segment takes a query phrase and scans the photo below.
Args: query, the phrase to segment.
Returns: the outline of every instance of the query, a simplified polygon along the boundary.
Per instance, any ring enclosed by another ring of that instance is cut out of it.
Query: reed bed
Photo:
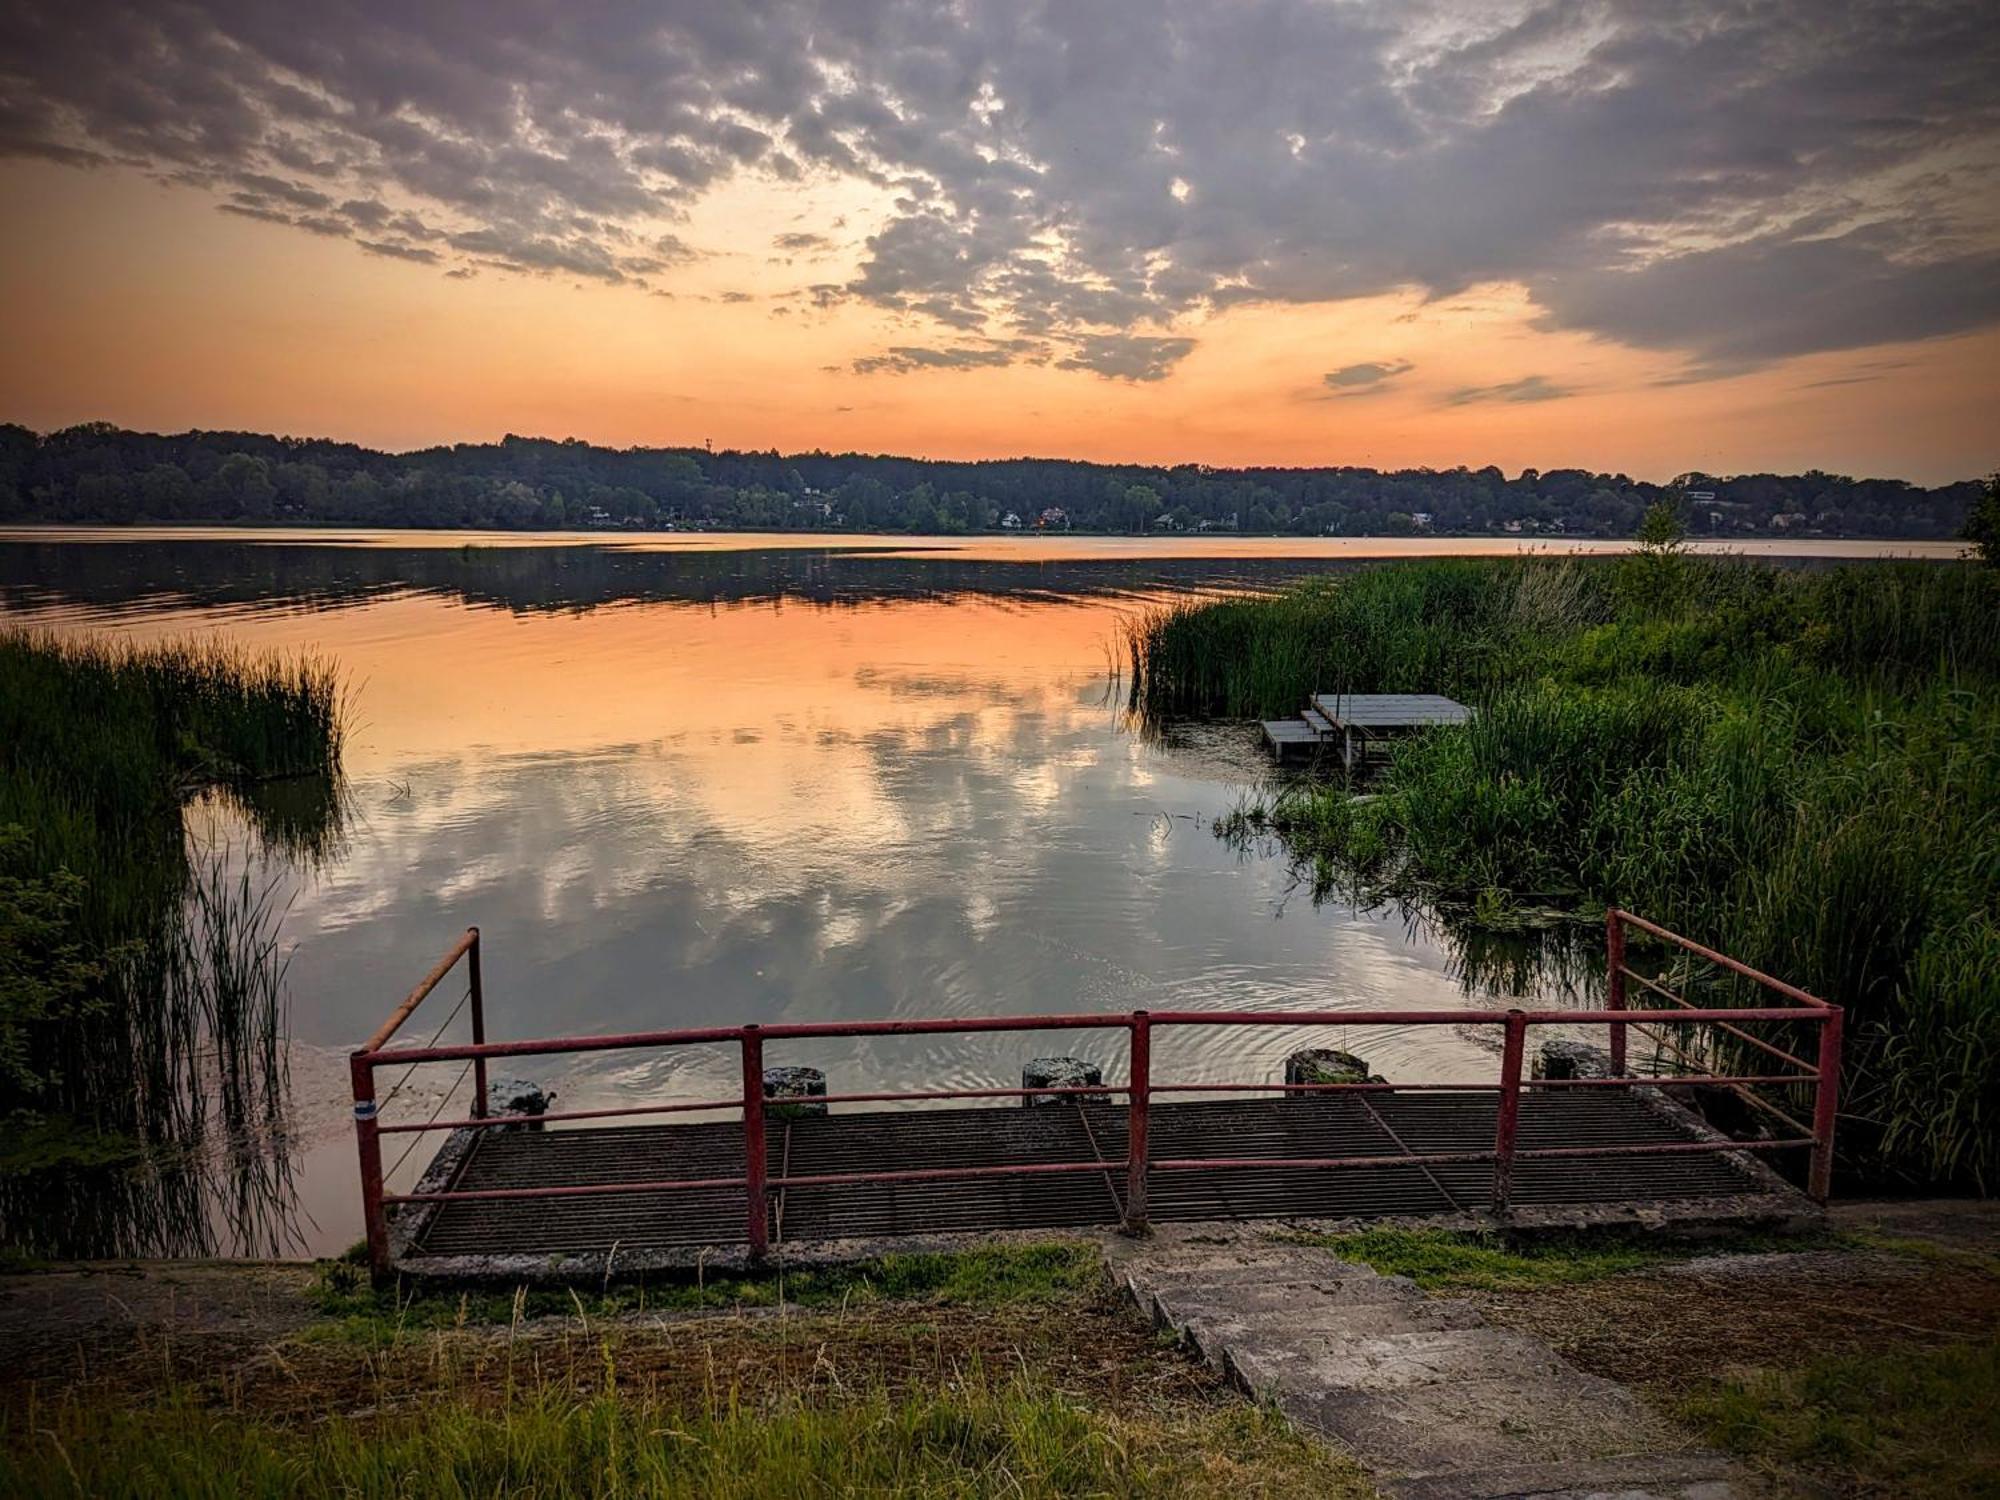
[[[281,906],[257,855],[319,858],[339,839],[343,695],[335,669],[319,659],[253,655],[198,641],[143,646],[0,631],[0,926],[13,938],[0,991],[0,1073],[14,1127],[0,1151],[0,1215],[10,1247],[45,1254],[187,1251],[209,1248],[214,1191],[233,1197],[223,1217],[268,1218],[284,1160],[256,1144],[281,1132],[283,959],[275,937]],[[224,797],[254,832],[251,849],[195,848],[184,827],[184,807],[200,794]]]
[[[1613,903],[1643,912],[1850,1009],[1845,1131],[1849,1166],[1871,1177],[1987,1190],[2000,1183],[2000,689],[2000,576],[1971,566],[1876,564],[1809,572],[1666,555],[1596,563],[1546,561],[1401,565],[1290,595],[1159,614],[1134,632],[1135,704],[1145,714],[1292,712],[1308,690],[1444,691],[1479,706],[1473,723],[1410,740],[1362,800],[1337,783],[1295,785],[1248,806],[1235,827],[1273,830],[1313,867],[1320,888],[1364,903],[1396,898],[1452,907],[1473,925],[1502,924],[1522,903],[1560,901],[1583,913]]]

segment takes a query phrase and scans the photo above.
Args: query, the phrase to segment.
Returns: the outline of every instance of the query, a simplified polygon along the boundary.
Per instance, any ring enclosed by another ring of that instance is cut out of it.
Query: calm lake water
[[[340,852],[319,870],[270,870],[288,898],[294,1227],[279,1245],[244,1243],[219,1223],[216,1249],[325,1253],[360,1235],[344,1060],[464,926],[483,928],[489,1035],[496,1038],[760,1021],[1248,1007],[1456,1006],[1471,1003],[1455,952],[1403,914],[1314,907],[1280,857],[1232,849],[1211,830],[1267,773],[1248,731],[1221,728],[1172,746],[1145,737],[1126,716],[1122,632],[1133,615],[1189,593],[1262,587],[1380,556],[1519,550],[1512,543],[1088,539],[646,538],[132,531],[0,533],[0,608],[10,620],[145,639],[215,633],[248,647],[314,651],[337,659],[351,686],[351,818]],[[1346,1028],[1319,1037],[1233,1032],[1156,1041],[1156,1079],[1252,1081],[1272,1076],[1289,1048],[1319,1041],[1360,1051],[1391,1078],[1488,1079],[1493,1049],[1471,1030]],[[1020,1059],[1040,1049],[1122,1058],[1116,1039],[1015,1036],[787,1045],[768,1059],[825,1067],[835,1090],[1017,1084]],[[519,1068],[576,1109],[724,1095],[736,1088],[734,1052],[696,1049],[530,1062]],[[1954,555],[1949,546],[1798,543],[1759,548],[1775,555]],[[240,858],[243,829],[196,808],[189,835]],[[457,1067],[407,1087],[389,1114],[429,1115]],[[441,991],[406,1030],[426,1040],[458,995]],[[428,1146],[391,1178],[408,1186]]]

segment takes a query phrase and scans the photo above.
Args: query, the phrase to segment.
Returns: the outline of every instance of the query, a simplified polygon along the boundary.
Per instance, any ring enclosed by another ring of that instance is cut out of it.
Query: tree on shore
[[[1989,477],[1982,495],[1973,505],[1962,532],[1964,538],[1973,543],[1982,561],[1990,567],[2000,567],[2000,471]]]

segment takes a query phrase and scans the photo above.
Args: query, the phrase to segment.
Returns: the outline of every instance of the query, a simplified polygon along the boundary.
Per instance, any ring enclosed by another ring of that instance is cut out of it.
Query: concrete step
[[[1613,1500],[1726,1500],[1746,1492],[1726,1459],[1695,1447],[1619,1384],[1583,1373],[1530,1335],[1489,1327],[1471,1303],[1427,1296],[1405,1278],[1387,1276],[1319,1250],[1246,1236],[1216,1239],[1188,1233],[1110,1248],[1116,1276],[1151,1318],[1177,1332],[1248,1395],[1273,1401],[1290,1419],[1351,1449],[1396,1500],[1497,1500],[1503,1496]]]

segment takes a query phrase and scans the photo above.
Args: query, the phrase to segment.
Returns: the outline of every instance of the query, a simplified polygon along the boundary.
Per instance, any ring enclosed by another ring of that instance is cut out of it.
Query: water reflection
[[[31,619],[151,637],[216,630],[249,647],[311,648],[339,660],[355,688],[341,847],[286,874],[291,1093],[300,1247],[335,1251],[359,1232],[342,1051],[370,1032],[458,929],[483,928],[489,1035],[506,1037],[692,1026],[719,1022],[1080,1011],[1460,1005],[1467,990],[1560,994],[1535,965],[1501,969],[1413,914],[1316,906],[1283,860],[1228,846],[1210,832],[1264,770],[1249,734],[1216,728],[1186,746],[1150,742],[1123,721],[1116,643],[1129,614],[1190,589],[1244,586],[1245,560],[1032,565],[841,556],[805,549],[717,556],[553,548],[482,551],[209,543],[0,546],[0,596]],[[1363,1052],[1388,1077],[1482,1080],[1493,1075],[1493,1039],[1470,1028],[1345,1028],[1321,1034],[1163,1032],[1155,1041],[1155,1077],[1193,1082],[1267,1080],[1290,1048],[1321,1042]],[[788,1046],[770,1060],[825,1066],[837,1090],[1011,1083],[1041,1038],[919,1038]],[[522,1063],[573,1108],[725,1095],[735,1089],[735,1057],[709,1049]],[[420,1118],[440,1106],[456,1068],[414,1079],[391,1113]],[[1059,1042],[1122,1072],[1122,1043],[1109,1033]],[[409,1029],[423,1041],[457,998],[440,994]],[[207,808],[205,836],[234,837],[236,813]],[[1267,559],[1270,582],[1300,564]]]

